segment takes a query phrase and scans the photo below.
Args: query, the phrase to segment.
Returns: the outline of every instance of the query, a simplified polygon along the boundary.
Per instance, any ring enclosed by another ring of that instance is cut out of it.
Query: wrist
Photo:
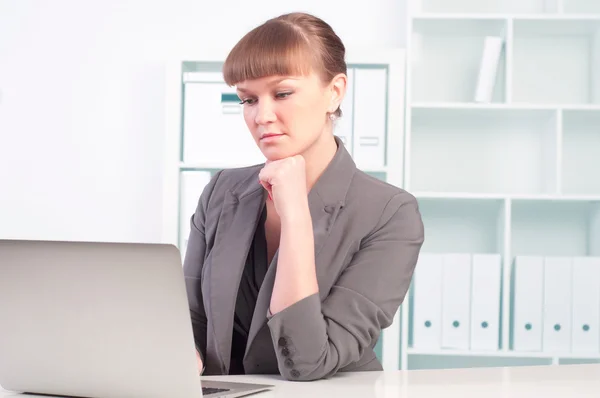
[[[279,215],[282,228],[288,227],[294,227],[298,224],[302,224],[311,221],[311,216],[307,200],[305,203],[301,203],[295,206],[291,206],[285,211],[284,211]]]

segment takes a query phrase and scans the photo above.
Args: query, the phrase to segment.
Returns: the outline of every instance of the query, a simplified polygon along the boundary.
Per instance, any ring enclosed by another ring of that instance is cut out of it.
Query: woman
[[[382,330],[390,325],[408,289],[424,238],[423,225],[415,198],[405,191],[376,179],[358,170],[342,143],[332,132],[333,121],[341,115],[340,104],[345,94],[347,80],[344,45],[327,23],[309,14],[291,13],[270,20],[245,35],[227,57],[223,70],[226,83],[237,88],[248,129],[267,160],[265,164],[219,171],[204,189],[191,222],[191,232],[184,266],[199,367],[208,374],[278,373],[289,380],[313,380],[331,376],[340,371],[382,370],[373,349]]]

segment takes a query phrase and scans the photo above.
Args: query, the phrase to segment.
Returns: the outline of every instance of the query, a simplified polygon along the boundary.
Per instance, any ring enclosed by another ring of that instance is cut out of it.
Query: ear
[[[331,95],[331,98],[329,106],[329,113],[335,112],[339,107],[342,101],[345,96],[347,87],[347,75],[341,73],[335,76],[334,76],[329,86]]]

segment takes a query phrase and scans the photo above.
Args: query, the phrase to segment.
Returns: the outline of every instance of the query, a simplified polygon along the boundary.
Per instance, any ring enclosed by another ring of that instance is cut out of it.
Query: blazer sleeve
[[[268,321],[281,375],[289,380],[314,380],[332,376],[340,369],[359,360],[367,347],[373,347],[382,329],[390,326],[396,313],[408,290],[424,239],[424,228],[416,199],[410,194],[404,191],[395,196],[388,202],[376,227],[361,243],[360,247],[322,303],[317,293],[303,299],[274,315],[268,314]]]
[[[223,171],[218,171],[211,179],[202,192],[195,212],[190,219],[190,232],[188,244],[183,264],[183,269],[195,344],[203,362],[205,364],[207,329],[207,320],[203,302],[201,278],[206,249],[205,228],[206,215],[210,198],[213,192],[218,179]]]

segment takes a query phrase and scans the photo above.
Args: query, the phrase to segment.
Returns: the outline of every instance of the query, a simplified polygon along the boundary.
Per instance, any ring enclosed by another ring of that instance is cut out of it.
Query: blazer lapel
[[[246,345],[245,356],[248,354],[256,337],[261,329],[266,324],[267,318],[267,314],[273,289],[276,272],[276,266],[278,259],[279,250],[277,250],[268,269],[259,291],[254,311]]]
[[[218,372],[222,374],[228,374],[230,365],[230,356],[235,306],[242,273],[245,265],[248,252],[253,239],[255,230],[260,217],[260,211],[264,201],[262,186],[258,188],[240,196],[231,192],[228,192],[223,205],[222,215],[215,239],[210,270],[208,275],[210,318],[212,325],[213,338],[207,340],[207,351],[210,353],[214,352],[220,360]],[[210,373],[217,373],[213,369]],[[214,341],[214,346],[210,343]]]

